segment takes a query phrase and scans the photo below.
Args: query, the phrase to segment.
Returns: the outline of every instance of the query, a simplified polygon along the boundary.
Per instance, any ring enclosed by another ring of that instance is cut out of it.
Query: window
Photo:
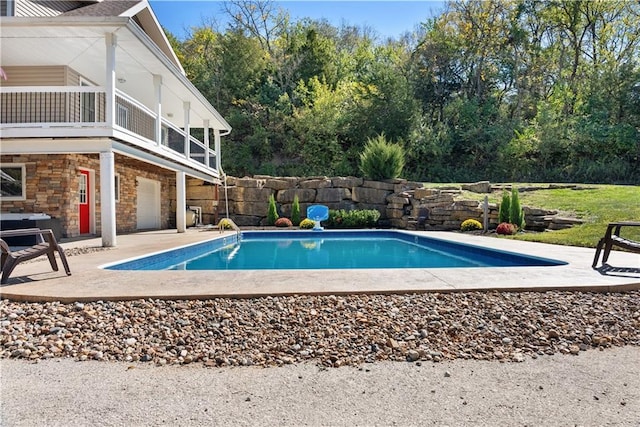
[[[84,205],[88,204],[87,193],[87,176],[84,174],[80,174],[79,177],[79,204]]]
[[[0,16],[14,16],[15,14],[15,0],[1,0],[0,3]]]
[[[25,200],[26,196],[25,192],[26,188],[26,172],[24,164],[2,164],[0,167],[0,195],[2,200]]]
[[[120,176],[117,174],[115,174],[114,179],[115,200],[117,202],[119,202],[120,196]]]

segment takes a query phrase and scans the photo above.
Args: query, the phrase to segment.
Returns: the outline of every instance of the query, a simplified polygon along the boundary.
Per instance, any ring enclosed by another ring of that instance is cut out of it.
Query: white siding
[[[15,16],[20,17],[41,17],[56,16],[77,8],[83,3],[77,1],[59,0],[40,0],[36,1],[28,0],[16,0],[15,7]]]

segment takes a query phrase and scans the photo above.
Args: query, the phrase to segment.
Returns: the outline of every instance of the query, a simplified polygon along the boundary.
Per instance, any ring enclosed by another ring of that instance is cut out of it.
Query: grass
[[[586,185],[581,190],[567,189],[547,189],[534,191],[520,192],[519,197],[522,206],[557,210],[564,216],[576,217],[585,220],[584,224],[563,230],[540,232],[525,232],[509,238],[547,243],[595,248],[599,240],[604,234],[608,223],[620,221],[640,221],[640,186]],[[625,237],[640,241],[640,228],[631,228],[623,231]],[[491,203],[499,203],[502,193],[495,192],[488,196]],[[464,198],[484,199],[484,195],[467,192],[463,193]],[[528,184],[515,184],[519,187]],[[534,184],[542,187],[546,184]]]

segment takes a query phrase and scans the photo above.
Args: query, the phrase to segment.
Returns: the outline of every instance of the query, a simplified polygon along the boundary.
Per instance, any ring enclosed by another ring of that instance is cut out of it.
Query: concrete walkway
[[[533,291],[558,290],[589,291],[624,291],[640,289],[640,255],[615,251],[610,256],[610,265],[626,267],[605,272],[591,269],[595,249],[552,245],[457,233],[433,232],[415,232],[432,237],[564,261],[567,265],[548,267],[447,268],[433,269],[410,269],[235,271],[115,271],[99,269],[101,265],[223,236],[219,232],[190,229],[185,233],[178,233],[173,229],[117,236],[117,248],[97,250],[101,244],[100,238],[61,243],[65,249],[88,247],[96,251],[67,257],[73,276],[65,276],[64,271],[52,272],[44,256],[41,261],[19,264],[8,283],[0,287],[0,297],[14,300],[70,302],[74,301],[125,300],[145,298],[176,299],[188,299],[222,297],[252,297],[270,295],[314,294],[393,293],[442,292],[486,290]]]

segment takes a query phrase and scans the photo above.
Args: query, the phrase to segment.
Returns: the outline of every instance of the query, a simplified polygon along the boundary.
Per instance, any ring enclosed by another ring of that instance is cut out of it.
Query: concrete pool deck
[[[413,232],[421,235],[541,257],[566,261],[567,265],[548,267],[507,267],[412,269],[208,271],[116,271],[99,269],[102,265],[223,236],[219,232],[190,229],[185,233],[178,233],[173,229],[117,236],[117,247],[68,257],[72,275],[67,277],[63,271],[53,272],[44,256],[41,261],[18,264],[7,284],[0,286],[0,297],[18,301],[59,301],[63,302],[108,300],[157,299],[202,299],[218,297],[254,297],[272,295],[312,294],[395,293],[448,292],[497,290],[510,291],[541,291],[552,290],[614,292],[640,289],[640,255],[617,251],[612,252],[609,261],[616,268],[593,270],[591,266],[595,249],[545,244],[450,232]],[[60,244],[66,249],[87,247],[100,248],[101,238],[64,242]]]

